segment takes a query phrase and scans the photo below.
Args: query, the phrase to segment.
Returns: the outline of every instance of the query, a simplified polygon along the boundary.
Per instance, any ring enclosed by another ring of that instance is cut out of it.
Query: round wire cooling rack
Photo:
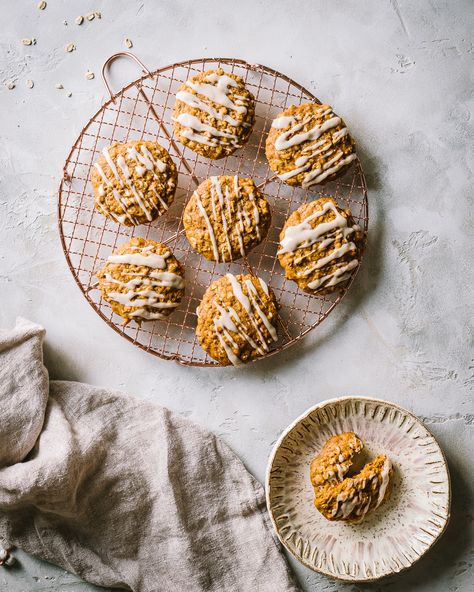
[[[286,279],[276,257],[280,232],[288,215],[301,204],[324,195],[333,196],[342,207],[348,207],[366,235],[368,220],[367,186],[358,158],[346,173],[336,181],[306,191],[283,183],[269,168],[265,155],[265,139],[273,117],[293,103],[321,102],[301,85],[273,69],[232,58],[204,58],[177,63],[150,72],[136,56],[127,51],[112,55],[103,65],[102,76],[110,97],[81,131],[66,160],[59,190],[58,209],[59,230],[66,259],[75,279],[89,303],[108,325],[131,342],[154,355],[186,365],[203,366],[219,366],[201,348],[195,334],[197,306],[210,283],[226,273],[250,273],[262,277],[272,289],[279,303],[279,340],[267,356],[289,347],[325,319],[346,293],[350,284],[338,293],[327,296],[310,295],[299,290],[295,283]],[[210,262],[194,251],[185,237],[182,218],[185,203],[199,183],[212,175],[236,175],[253,178],[270,203],[272,214],[272,223],[266,239],[245,258],[231,263]],[[112,222],[95,209],[90,178],[91,170],[103,147],[115,142],[124,142],[137,139],[157,141],[169,151],[178,168],[179,177],[175,200],[165,215],[148,224],[129,227]],[[171,117],[175,95],[180,85],[194,74],[219,67],[241,76],[256,100],[256,122],[248,143],[234,154],[217,161],[207,159],[178,144],[174,138]],[[134,236],[140,236],[166,243],[185,267],[186,293],[178,308],[164,320],[123,325],[123,321],[100,296],[96,274],[113,250]],[[106,77],[107,68],[118,56],[133,59],[141,68],[143,75],[114,94]]]

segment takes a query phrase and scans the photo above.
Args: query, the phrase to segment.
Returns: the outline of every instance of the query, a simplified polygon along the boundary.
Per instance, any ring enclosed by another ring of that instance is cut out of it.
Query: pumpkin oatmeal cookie
[[[226,262],[242,258],[265,238],[271,221],[270,209],[267,200],[260,192],[251,178],[241,178],[237,176],[216,176],[206,180],[196,189],[185,208],[183,218],[186,235],[193,248],[210,260]]]
[[[134,237],[109,256],[105,265],[97,274],[102,297],[111,305],[113,312],[119,315],[127,322],[134,320],[138,322],[165,318],[177,307],[184,294],[184,269],[167,246],[161,243],[138,237]]]
[[[119,223],[132,226],[150,222],[165,212],[173,201],[177,182],[177,169],[167,150],[155,142],[140,140],[123,143],[117,143],[103,149],[100,158],[94,165],[91,175],[92,184],[95,198],[94,205],[101,213]]]
[[[255,118],[255,99],[246,87],[242,78],[232,73],[228,73],[220,68],[200,73],[192,77],[181,86],[177,94],[173,114],[174,131],[178,140],[195,152],[210,159],[219,159],[231,154],[244,145],[251,133]]]
[[[325,518],[332,521],[339,520],[351,522],[359,522],[363,520],[367,513],[379,507],[381,503],[389,497],[392,485],[393,470],[389,459],[383,454],[378,455],[375,459],[369,462],[358,472],[350,477],[348,474],[353,465],[356,456],[363,448],[363,444],[356,434],[351,431],[330,437],[310,466],[310,476],[315,495],[314,504]]]
[[[210,356],[221,364],[238,366],[263,355],[270,351],[271,343],[277,340],[276,320],[277,316],[277,306],[274,294],[262,279],[251,275],[242,275],[234,276],[229,273],[210,284],[197,310],[198,320],[196,333],[201,346]]]
[[[290,215],[280,234],[280,247],[277,254],[281,265],[285,270],[286,277],[296,282],[301,289],[309,293],[328,294],[341,289],[346,285],[359,264],[363,234],[359,226],[355,224],[350,210],[340,208],[335,200],[329,197],[324,197],[301,206]]]
[[[332,180],[344,173],[346,168],[356,159],[355,145],[342,119],[333,113],[332,108],[326,104],[307,103],[300,105],[293,105],[278,115],[273,121],[266,143],[266,155],[271,169],[284,181],[290,185],[306,188]]]

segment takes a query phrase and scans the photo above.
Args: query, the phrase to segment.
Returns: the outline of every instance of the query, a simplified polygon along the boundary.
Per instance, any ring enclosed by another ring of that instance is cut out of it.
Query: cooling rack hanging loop
[[[101,72],[102,79],[109,93],[111,100],[114,100],[114,95],[112,91],[106,76],[106,71],[109,66],[117,59],[122,57],[126,57],[136,62],[140,67],[145,75],[151,75],[150,71],[137,56],[130,52],[119,52],[109,57],[104,63]]]

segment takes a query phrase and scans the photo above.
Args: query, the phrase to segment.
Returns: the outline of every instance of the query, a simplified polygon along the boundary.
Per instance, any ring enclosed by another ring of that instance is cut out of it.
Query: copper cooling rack
[[[277,178],[268,167],[264,151],[267,132],[275,115],[290,105],[308,101],[319,102],[309,91],[286,76],[270,68],[231,58],[204,58],[177,63],[151,72],[131,53],[123,52],[112,56],[105,62],[102,73],[110,98],[97,112],[82,130],[67,158],[59,191],[58,213],[61,241],[67,261],[75,279],[89,303],[108,325],[131,342],[152,354],[187,365],[202,366],[219,366],[201,348],[195,336],[196,309],[206,289],[212,281],[226,273],[252,273],[261,277],[271,286],[279,303],[279,339],[270,355],[289,347],[325,319],[340,301],[349,287],[331,296],[312,296],[299,290],[294,282],[286,280],[276,257],[279,233],[288,215],[302,203],[328,194],[336,198],[340,205],[351,209],[354,217],[366,234],[368,222],[367,186],[358,158],[346,174],[335,182],[305,190],[288,186]],[[272,214],[272,225],[266,239],[244,259],[233,263],[216,263],[208,261],[193,251],[184,234],[182,214],[186,202],[198,184],[211,175],[232,175],[251,176],[270,202]],[[177,166],[179,174],[178,187],[173,205],[165,215],[149,224],[130,228],[107,219],[94,209],[90,175],[93,164],[98,158],[102,148],[114,142],[124,142],[137,139],[156,140],[169,151]],[[233,155],[213,162],[196,154],[175,141],[171,121],[174,98],[180,85],[196,73],[220,66],[242,77],[256,100],[256,122],[248,144]],[[186,296],[173,314],[165,320],[123,325],[121,320],[101,297],[95,274],[114,250],[135,235],[167,243],[186,269]],[[107,66],[118,57],[132,58],[144,72],[141,77],[113,95],[106,76]]]

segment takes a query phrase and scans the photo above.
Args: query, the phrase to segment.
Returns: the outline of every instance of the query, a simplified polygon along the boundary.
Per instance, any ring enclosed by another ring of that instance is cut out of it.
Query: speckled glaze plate
[[[309,409],[284,431],[272,451],[267,469],[266,488],[267,505],[276,531],[283,545],[305,566],[331,577],[347,581],[372,581],[407,569],[423,556],[435,543],[443,533],[449,520],[451,491],[448,467],[442,451],[433,436],[415,416],[394,404],[374,399],[358,397],[327,400]],[[366,517],[363,522],[354,525],[326,520],[313,505],[313,490],[310,480],[310,462],[332,435],[353,430],[361,438],[369,458],[383,452],[392,460],[394,471],[393,490],[390,499]]]

